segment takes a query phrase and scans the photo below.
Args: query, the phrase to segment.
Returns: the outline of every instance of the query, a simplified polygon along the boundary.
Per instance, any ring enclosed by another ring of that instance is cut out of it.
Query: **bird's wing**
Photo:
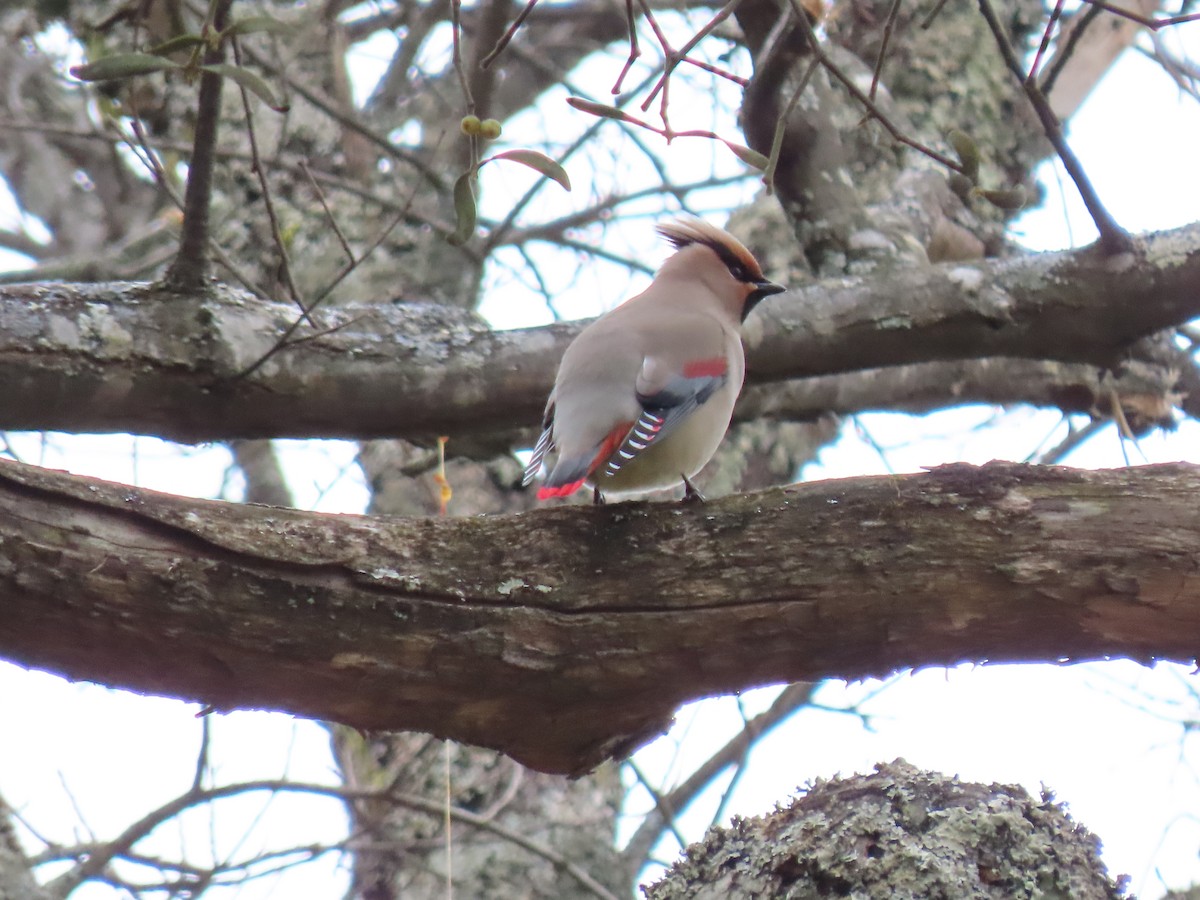
[[[647,357],[637,380],[636,391],[642,412],[606,464],[606,472],[613,475],[638,455],[665,438],[692,413],[709,399],[728,379],[728,361],[723,355],[710,358],[687,361],[680,370],[661,358]]]
[[[533,450],[532,455],[524,471],[522,486],[527,486],[534,480],[541,468],[546,454],[554,448],[553,431],[554,409],[554,403],[550,402],[547,407],[543,420],[543,429]]]

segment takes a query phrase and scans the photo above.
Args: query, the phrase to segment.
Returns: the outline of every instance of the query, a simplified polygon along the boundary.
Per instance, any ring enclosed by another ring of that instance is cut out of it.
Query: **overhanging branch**
[[[34,284],[0,287],[0,408],[0,421],[6,429],[139,433],[192,442],[247,437],[400,437],[425,441],[443,433],[460,440],[493,436],[499,448],[514,427],[537,422],[560,355],[580,327],[578,323],[496,332],[462,312],[432,305],[388,304],[330,309],[320,317],[325,330],[274,353],[248,376],[241,376],[274,347],[297,315],[293,306],[262,301],[228,290],[201,297],[171,297],[142,284]],[[1106,259],[1090,249],[968,264],[916,267],[869,279],[823,282],[767,300],[747,321],[749,381],[762,383],[895,365],[1001,356],[1117,366],[1133,341],[1200,315],[1200,227],[1199,223],[1144,238],[1139,253]]]
[[[887,674],[901,668],[952,664],[1106,658],[1193,660],[1200,624],[1200,468],[1181,464],[1096,472],[1008,464],[944,466],[927,474],[794,485],[693,507],[648,503],[552,509],[509,517],[402,519],[338,516],[193,500],[8,463],[0,465],[0,656],[20,664],[137,691],[193,699],[217,709],[270,708],[371,729],[417,730],[496,748],[544,772],[581,772],[664,731],[680,702],[775,682]]]

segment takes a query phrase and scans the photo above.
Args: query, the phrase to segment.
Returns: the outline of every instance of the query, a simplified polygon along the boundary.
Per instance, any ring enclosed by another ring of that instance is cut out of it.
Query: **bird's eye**
[[[729,270],[732,276],[737,280],[743,282],[750,281],[748,273],[745,267],[739,263],[734,263],[729,266]]]

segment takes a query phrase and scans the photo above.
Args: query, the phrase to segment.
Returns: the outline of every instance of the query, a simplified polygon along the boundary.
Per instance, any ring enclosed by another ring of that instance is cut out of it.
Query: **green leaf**
[[[640,124],[638,119],[613,106],[602,104],[576,97],[567,97],[567,103],[576,109],[600,117]]]
[[[196,34],[180,34],[150,48],[148,53],[159,56],[167,56],[178,51],[191,49],[205,44],[205,40]]]
[[[457,227],[455,232],[446,239],[449,243],[456,246],[464,245],[474,234],[477,221],[477,211],[472,182],[475,176],[472,170],[458,177],[454,186],[454,203],[457,219]]]
[[[980,162],[980,155],[977,145],[969,135],[959,129],[953,129],[947,134],[947,138],[958,156],[963,168],[963,174],[973,182],[978,178]]]
[[[956,171],[952,171],[948,178],[948,184],[952,191],[964,202],[968,201],[972,194],[974,187],[974,183],[971,179]]]
[[[70,74],[81,81],[96,82],[118,80],[165,70],[183,68],[180,64],[160,56],[144,53],[127,53],[108,56],[92,62],[69,68]]]
[[[749,166],[761,171],[766,171],[770,161],[767,156],[750,148],[737,143],[722,139],[723,143],[743,162]]]
[[[223,36],[236,35],[242,35],[265,32],[288,36],[296,31],[295,26],[269,16],[261,15],[259,16],[250,16],[236,21],[226,27],[222,33]]]
[[[568,174],[561,165],[541,152],[529,149],[518,148],[498,153],[481,162],[480,164],[494,160],[504,159],[522,164],[557,182],[567,191],[572,190]]]
[[[269,107],[278,112],[287,112],[290,107],[277,101],[269,86],[260,76],[243,67],[227,64],[211,64],[199,66],[201,70],[209,72],[231,79],[241,87],[256,95]]]
[[[979,189],[979,195],[996,207],[1006,210],[1018,210],[1024,208],[1026,201],[1026,193],[1020,185],[1010,189]]]

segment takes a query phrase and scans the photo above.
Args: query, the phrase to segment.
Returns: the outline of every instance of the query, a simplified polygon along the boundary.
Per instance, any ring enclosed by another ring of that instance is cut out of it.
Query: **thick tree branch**
[[[496,435],[537,420],[560,356],[580,323],[494,332],[466,313],[426,304],[390,304],[332,309],[320,314],[325,331],[271,353],[295,319],[294,307],[251,299],[230,290],[201,297],[165,297],[146,285],[31,284],[0,287],[0,384],[0,423],[10,430],[124,431],[194,441],[249,437],[404,437],[421,441],[443,433],[458,437]],[[795,290],[762,304],[746,323],[750,382],[763,382],[931,361],[1004,356],[1117,367],[1135,340],[1200,315],[1200,223],[1143,238],[1139,254],[1107,259],[1090,250],[896,270],[886,278],[838,279]]]
[[[0,465],[0,655],[19,664],[145,692],[195,699],[216,709],[271,708],[372,729],[412,729],[489,746],[543,771],[579,773],[664,731],[678,703],[772,682],[881,675],[903,668],[957,663],[1126,658],[1192,661],[1200,628],[1200,468],[1183,464],[1097,472],[1007,464],[946,466],[922,475],[805,484],[728,498],[695,509],[649,502],[548,510],[511,517],[404,519],[329,516],[181,498],[9,463]]]

